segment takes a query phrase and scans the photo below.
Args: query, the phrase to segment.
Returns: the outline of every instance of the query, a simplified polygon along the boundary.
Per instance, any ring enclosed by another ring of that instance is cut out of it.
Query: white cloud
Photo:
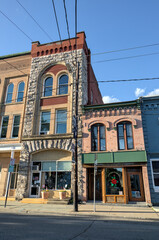
[[[144,94],[145,93],[145,89],[137,88],[136,88],[135,92],[135,96],[138,97]]]
[[[119,102],[120,100],[112,96],[104,96],[103,98],[103,102],[106,103]]]
[[[154,90],[150,92],[145,96],[154,96],[159,95],[159,89],[154,89]]]

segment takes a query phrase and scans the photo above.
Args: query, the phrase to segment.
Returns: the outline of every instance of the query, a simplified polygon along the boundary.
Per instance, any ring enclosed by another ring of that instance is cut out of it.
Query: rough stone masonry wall
[[[76,50],[71,52],[61,53],[38,57],[32,59],[31,70],[29,82],[28,93],[25,113],[23,133],[23,137],[30,137],[34,134],[34,130],[37,118],[36,117],[37,111],[40,105],[40,94],[42,87],[41,77],[47,68],[54,65],[59,64],[62,62],[66,64],[68,71],[72,74],[73,82],[74,83],[76,82],[76,67],[75,63],[76,57]],[[39,150],[39,146],[45,146],[41,149],[57,148],[67,150],[63,148],[62,139],[58,139],[59,143],[55,145],[53,144],[49,144],[48,140],[41,140],[37,141],[23,141],[23,145],[20,158],[18,179],[16,195],[16,199],[19,200],[29,195],[29,188],[30,180],[29,182],[30,166],[30,155],[34,152]],[[79,66],[79,87],[78,94],[79,92],[78,107],[79,117],[78,128],[78,132],[81,133],[82,121],[80,117],[81,111],[81,105],[87,103],[87,66],[86,57],[84,52],[82,49],[77,51]],[[80,137],[78,140],[78,173],[79,195],[79,199],[82,194],[83,189],[82,174],[82,160],[81,156],[82,148],[82,140]],[[73,86],[73,109],[73,114],[75,114],[75,83]],[[70,139],[65,139],[66,145],[70,144]],[[73,141],[71,140],[70,150],[72,149]],[[29,150],[31,145],[31,149],[33,150]]]

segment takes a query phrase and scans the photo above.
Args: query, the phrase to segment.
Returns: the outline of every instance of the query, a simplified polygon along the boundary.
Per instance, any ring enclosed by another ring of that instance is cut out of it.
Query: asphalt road
[[[121,240],[130,240],[128,239],[137,240],[148,240],[159,239],[159,222],[153,221],[154,222],[137,221],[115,220],[110,219],[102,220],[95,220],[95,221],[85,217],[52,216],[26,215],[6,214],[0,213],[0,240],[29,240],[42,240],[40,239],[49,240],[90,240]]]

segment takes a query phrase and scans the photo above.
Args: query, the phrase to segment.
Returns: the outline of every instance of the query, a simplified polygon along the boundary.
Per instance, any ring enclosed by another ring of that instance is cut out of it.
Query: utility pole
[[[94,212],[96,212],[96,181],[97,167],[97,155],[95,152],[94,166]]]
[[[74,212],[78,212],[78,86],[79,70],[78,66],[77,51],[77,0],[75,0],[75,36],[76,54],[76,76],[75,93],[75,116],[73,116],[74,122],[74,137],[75,143],[74,160],[74,187],[73,196]]]

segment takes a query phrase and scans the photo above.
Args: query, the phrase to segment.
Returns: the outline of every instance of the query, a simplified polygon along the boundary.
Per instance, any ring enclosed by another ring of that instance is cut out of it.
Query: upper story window
[[[56,110],[56,124],[55,122],[56,128],[55,133],[58,134],[62,134],[67,132],[67,110]]]
[[[44,87],[43,94],[44,98],[46,96],[52,96],[52,90],[53,82],[53,78],[51,77],[49,77],[45,79],[44,82]]]
[[[58,94],[60,95],[69,93],[68,92],[68,77],[65,73],[65,75],[63,75],[59,77],[58,86]]]
[[[12,134],[12,138],[17,138],[19,134],[20,120],[20,115],[15,115],[14,118],[13,125]]]
[[[9,117],[10,116],[3,116],[2,120],[1,131],[0,138],[6,138],[8,125]]]
[[[157,192],[159,192],[159,159],[154,159],[152,160],[151,158],[151,165],[152,175],[154,190]]]
[[[41,116],[40,127],[40,135],[44,134],[48,134],[50,129],[50,113],[51,115],[50,111],[44,111],[46,112],[41,112]]]
[[[8,86],[6,98],[6,103],[11,103],[12,102],[12,98],[14,86],[13,83],[9,84]]]
[[[121,150],[126,150],[133,149],[134,147],[133,142],[132,125],[130,122],[122,122],[117,125],[118,137],[118,149]]]
[[[18,89],[17,102],[22,102],[23,101],[24,91],[25,84],[26,83],[22,82],[20,84],[19,82]]]
[[[92,126],[91,129],[91,150],[94,151],[104,151],[106,150],[106,146],[105,131],[105,126],[102,124],[96,124]]]

